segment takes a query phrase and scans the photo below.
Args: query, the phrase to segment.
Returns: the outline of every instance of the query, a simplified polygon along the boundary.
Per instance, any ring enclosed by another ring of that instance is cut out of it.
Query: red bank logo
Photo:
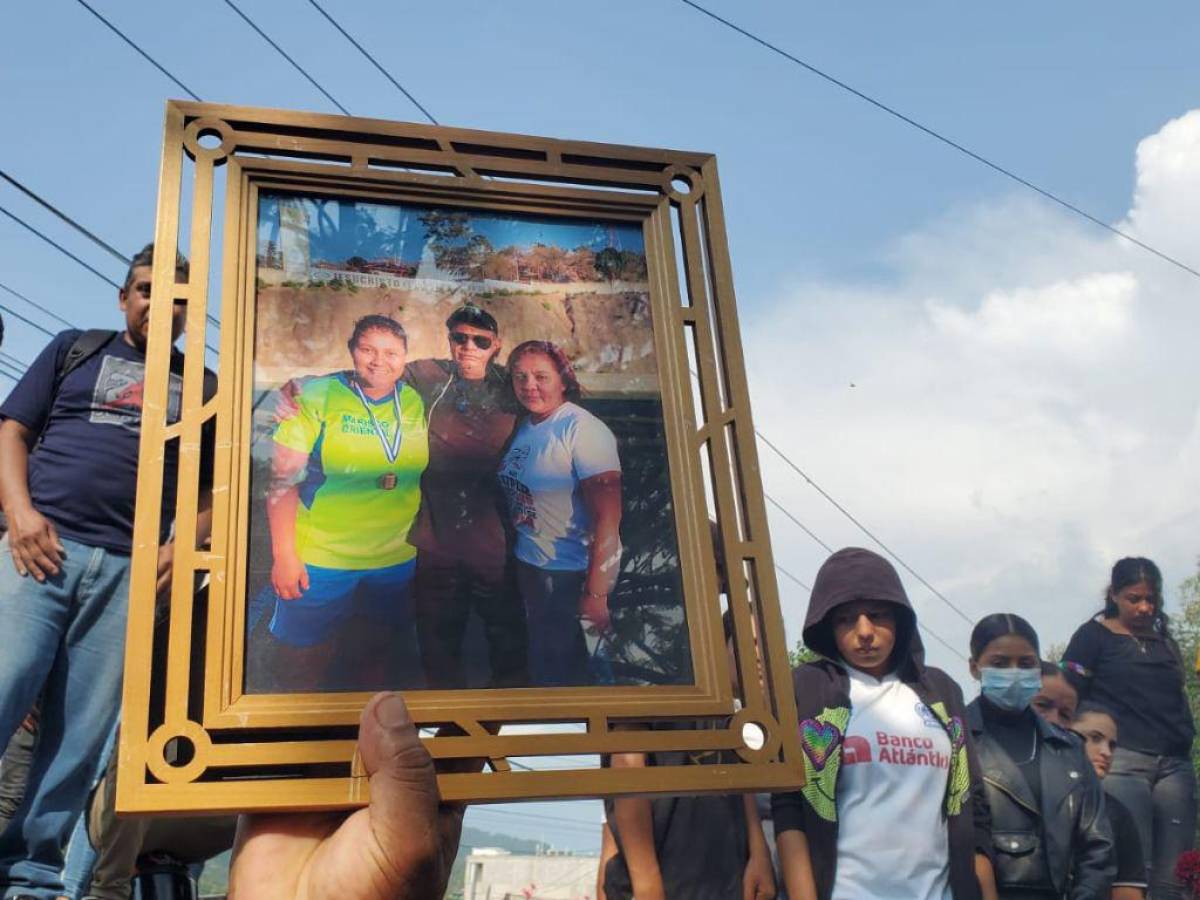
[[[848,734],[844,739],[843,746],[843,763],[847,765],[862,763],[870,763],[872,759],[871,747],[869,741],[862,737]]]

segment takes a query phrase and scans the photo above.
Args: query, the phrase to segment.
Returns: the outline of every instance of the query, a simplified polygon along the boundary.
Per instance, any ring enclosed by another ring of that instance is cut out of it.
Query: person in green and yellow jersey
[[[425,408],[419,393],[401,381],[407,359],[407,336],[401,323],[380,314],[359,319],[348,342],[354,369],[307,380],[294,398],[297,413],[278,422],[273,438],[272,483],[266,502],[273,557],[270,582],[276,598],[269,629],[277,641],[290,650],[297,670],[289,673],[289,681],[323,689],[324,658],[329,642],[352,617],[362,616],[370,626],[355,633],[379,647],[354,646],[355,658],[378,661],[416,651],[412,596],[416,551],[407,537],[420,505],[420,481],[429,459]],[[363,690],[382,686],[364,683],[351,686]]]

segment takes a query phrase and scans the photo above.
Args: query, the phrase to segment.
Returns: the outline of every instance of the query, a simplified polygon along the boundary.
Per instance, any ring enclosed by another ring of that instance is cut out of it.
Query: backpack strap
[[[65,378],[97,353],[115,337],[117,332],[111,330],[91,329],[82,332],[70,347],[56,372],[54,384],[54,394],[56,397]]]

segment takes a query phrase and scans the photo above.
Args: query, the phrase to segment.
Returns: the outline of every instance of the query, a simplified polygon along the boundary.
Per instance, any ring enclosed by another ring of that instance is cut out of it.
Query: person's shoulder
[[[800,706],[799,713],[803,718],[822,712],[825,708],[849,705],[849,680],[845,670],[838,664],[822,656],[803,662],[792,670],[792,678],[795,697]]]
[[[924,675],[936,699],[944,701],[948,700],[958,705],[963,705],[964,695],[959,683],[942,669],[931,666],[924,666]]]
[[[84,336],[86,330],[75,328],[71,328],[62,331],[53,336],[44,348],[43,353],[52,353],[59,358],[60,362],[74,345]]]
[[[406,366],[405,379],[411,382],[416,381],[444,380],[450,373],[451,363],[449,359],[425,358],[409,361]]]
[[[562,405],[561,414],[559,420],[563,427],[576,430],[581,429],[594,432],[600,430],[611,433],[607,425],[597,416],[582,406],[572,401],[567,401]]]
[[[69,346],[75,343],[85,333],[85,329],[74,328],[70,328],[60,332],[53,337],[50,342],[50,346]]]
[[[323,401],[332,393],[336,394],[343,392],[349,396],[354,396],[340,372],[336,372],[307,378],[300,385],[297,397],[298,401],[305,402]]]

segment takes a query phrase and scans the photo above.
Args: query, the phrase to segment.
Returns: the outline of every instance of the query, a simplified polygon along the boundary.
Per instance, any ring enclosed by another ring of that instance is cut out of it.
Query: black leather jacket
[[[1104,811],[1104,791],[1081,746],[1063,731],[1035,717],[1039,731],[1041,796],[1040,808],[1018,766],[985,730],[979,698],[967,706],[967,722],[974,738],[986,797],[991,809],[993,864],[1001,897],[1010,889],[1043,887],[1071,900],[1107,900],[1115,872],[1110,825]],[[1037,851],[1044,846],[1045,867]],[[1052,884],[1043,883],[1047,868]]]

